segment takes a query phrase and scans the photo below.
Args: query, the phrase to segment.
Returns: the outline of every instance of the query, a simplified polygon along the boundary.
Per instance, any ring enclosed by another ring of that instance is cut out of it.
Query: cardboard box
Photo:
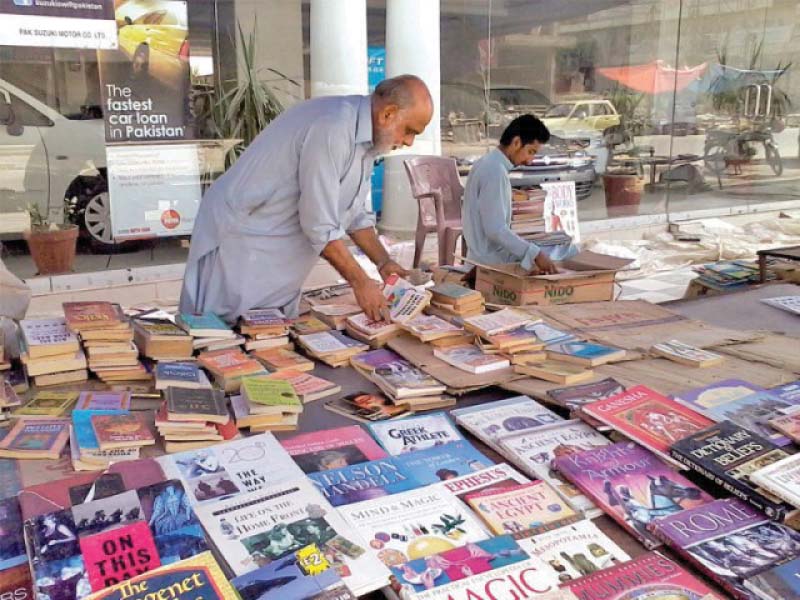
[[[562,272],[554,275],[530,275],[517,264],[492,265],[477,265],[475,289],[483,293],[487,303],[519,306],[565,304],[613,300],[615,276],[617,271],[630,264],[632,260],[584,251],[572,258],[558,263]]]

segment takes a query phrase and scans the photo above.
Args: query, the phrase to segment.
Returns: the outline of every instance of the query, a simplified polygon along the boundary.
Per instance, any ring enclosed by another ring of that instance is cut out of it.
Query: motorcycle
[[[776,176],[780,176],[783,172],[783,162],[773,136],[771,127],[760,126],[745,130],[713,129],[707,132],[704,150],[704,163],[707,169],[719,177],[724,173],[728,166],[734,166],[734,174],[741,174],[741,164],[750,163],[757,153],[756,144],[763,144],[765,159]]]

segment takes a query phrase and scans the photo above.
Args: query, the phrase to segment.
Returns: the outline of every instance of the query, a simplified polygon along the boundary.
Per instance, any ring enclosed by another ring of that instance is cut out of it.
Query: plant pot
[[[37,275],[45,275],[71,272],[74,264],[79,227],[75,225],[65,225],[53,230],[43,229],[34,229],[26,231],[24,236],[38,271]]]
[[[603,176],[607,213],[608,217],[634,216],[638,215],[641,198],[644,187],[644,180],[635,173],[608,173]]]

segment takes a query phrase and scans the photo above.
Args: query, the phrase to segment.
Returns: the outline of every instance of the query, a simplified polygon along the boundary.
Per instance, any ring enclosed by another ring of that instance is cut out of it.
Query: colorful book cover
[[[134,322],[136,327],[141,329],[150,336],[158,337],[163,336],[185,338],[189,337],[185,331],[173,323],[172,322],[160,321],[134,320]]]
[[[311,544],[316,544],[354,594],[361,595],[385,586],[388,582],[389,572],[369,549],[361,535],[342,518],[341,512],[332,508],[311,482],[302,477],[277,486],[265,487],[259,491],[241,494],[229,499],[203,505],[197,508],[201,522],[234,575],[239,576],[284,557]]]
[[[793,598],[800,598],[800,557],[787,563],[774,567],[767,571],[754,576],[744,583],[747,588],[766,600],[785,600]]]
[[[534,400],[526,396],[517,396],[507,399],[470,407],[452,410],[451,414],[456,422],[489,446],[499,451],[499,440],[505,436],[514,433],[533,429],[561,421],[560,417]]]
[[[566,585],[580,600],[626,600],[637,598],[696,600],[722,600],[718,595],[713,593],[708,587],[688,571],[668,558],[656,552],[652,552],[640,556],[623,564],[583,577]]]
[[[319,431],[292,436],[280,441],[281,445],[302,470],[306,474],[342,468],[387,457],[386,452],[360,427],[355,425],[335,429]]]
[[[414,560],[431,556],[490,537],[484,526],[464,505],[436,487],[418,489],[341,507],[339,512],[351,528],[368,543],[380,560],[387,566],[396,566]]]
[[[379,367],[389,365],[398,361],[405,361],[397,353],[385,348],[380,348],[359,354],[350,360],[353,364],[367,371],[373,371]]]
[[[612,378],[608,378],[595,382],[548,390],[547,395],[557,404],[571,410],[590,403],[623,393],[625,390],[624,386]]]
[[[492,466],[493,462],[478,451],[466,441],[458,441],[394,457],[395,461],[403,471],[411,476],[421,485],[428,485],[455,478]]]
[[[30,421],[20,419],[0,442],[0,451],[7,453],[19,453],[23,456],[29,453],[48,452],[58,456],[66,444],[69,438],[70,422],[65,419],[38,419]]]
[[[307,403],[309,397],[316,399],[335,393],[341,390],[340,386],[332,382],[306,372],[297,371],[290,369],[285,369],[269,375],[269,379],[287,381],[291,386],[296,394]]]
[[[563,500],[551,486],[542,480],[503,488],[477,491],[466,496],[467,502],[484,521],[495,535],[511,534],[515,539],[528,537],[570,524],[582,518],[581,514],[577,512]]]
[[[530,555],[538,558],[551,567],[562,584],[615,566],[630,560],[630,556],[598,528],[593,521],[585,519],[564,527],[542,533],[533,537],[519,540],[520,547]]]
[[[505,535],[471,543],[424,558],[418,558],[402,564],[389,567],[405,594],[419,593],[497,569],[528,560],[528,556],[511,536]]]
[[[373,368],[373,381],[383,390],[398,397],[426,395],[436,393],[443,393],[446,388],[437,380],[401,357],[390,362],[385,362]]]
[[[530,482],[531,481],[506,463],[500,463],[480,470],[471,472],[461,476],[441,481],[438,486],[465,503],[468,494],[487,489],[497,489]]]
[[[725,380],[706,387],[679,394],[681,401],[695,410],[718,422],[727,420],[737,424],[769,440],[779,446],[791,445],[791,440],[772,429],[768,423],[769,420],[791,410],[794,405],[775,394],[741,380]]]
[[[652,531],[668,545],[738,598],[748,599],[752,596],[744,588],[744,580],[770,568],[800,555],[800,533],[780,524],[770,521],[767,516],[749,505],[735,498],[728,498],[714,501],[702,506],[658,520],[652,524]]]
[[[671,444],[713,424],[710,419],[640,384],[615,396],[586,405],[582,408],[587,414],[612,427],[627,437],[666,457]]]
[[[324,354],[348,351],[365,348],[364,344],[347,336],[339,331],[329,331],[300,336],[299,340],[301,344],[309,349],[312,353],[319,354]]]
[[[4,577],[6,570],[23,564],[27,565],[28,560],[22,526],[22,520],[19,502],[16,496],[11,496],[0,501],[0,573],[0,577]]]
[[[232,495],[256,491],[268,486],[279,484],[294,478],[303,477],[303,472],[270,432],[223,443],[208,448],[161,456],[157,459],[167,477],[180,479],[186,488],[189,499],[194,505],[209,503]]]
[[[291,350],[284,348],[271,348],[269,349],[252,351],[252,355],[259,360],[271,371],[278,371],[290,369],[305,371],[314,369],[314,362]]]
[[[80,538],[79,543],[92,591],[96,592],[131,578],[134,576],[161,566],[160,560],[151,531],[146,522],[138,521],[134,523]]]
[[[452,442],[465,440],[445,412],[437,412],[424,415],[417,415],[400,420],[374,423],[368,425],[369,429],[373,436],[389,455],[396,456],[407,453],[423,450]]]
[[[251,327],[289,327],[292,323],[291,319],[287,319],[285,315],[280,309],[274,308],[266,309],[254,309],[245,311],[241,318],[242,324]]]
[[[231,580],[231,583],[243,600],[322,600],[326,598],[330,600],[355,600],[355,596],[349,590],[324,556],[315,545],[311,545],[276,560],[269,564]]]
[[[542,342],[534,332],[530,330],[530,326],[528,324],[494,335],[488,336],[488,341],[492,344],[501,348],[506,348],[523,345],[536,345],[541,346]]]
[[[791,383],[785,384],[769,389],[769,392],[787,402],[793,406],[800,405],[800,380]]]
[[[29,600],[34,598],[34,591],[32,577],[30,567],[27,563],[5,569],[0,576],[0,598],[11,600]]]
[[[778,416],[769,419],[768,424],[776,430],[788,437],[797,444],[800,440],[800,413],[796,412],[791,414]]]
[[[297,412],[302,409],[302,404],[290,382],[282,380],[263,377],[247,377],[242,380],[241,389],[243,395],[252,403],[286,412]]]
[[[293,331],[297,335],[306,335],[328,331],[332,329],[318,318],[308,315],[295,319],[291,326]]]
[[[126,411],[130,410],[131,400],[131,393],[124,391],[117,392],[111,391],[92,391],[88,392],[81,392],[73,411],[84,410],[119,410]]]
[[[179,598],[183,600],[239,600],[239,597],[233,588],[210,552],[205,552],[170,565],[158,568],[133,578],[128,582],[115,585],[89,596],[88,600],[130,600],[134,594],[152,594],[154,598]]]
[[[385,458],[329,470],[311,473],[308,476],[333,506],[340,506],[368,500],[405,491],[419,487],[416,481],[398,465],[392,457]]]
[[[331,411],[348,417],[360,422],[366,423],[397,419],[413,414],[403,405],[397,405],[381,394],[368,393],[361,391],[343,397],[324,401],[325,408]]]
[[[508,367],[510,363],[508,359],[496,354],[485,354],[481,349],[471,343],[443,348],[434,348],[433,352],[435,357],[455,367],[468,372],[475,373],[480,373]]]
[[[207,312],[202,314],[180,313],[178,317],[178,323],[183,325],[188,330],[199,330],[218,331],[223,335],[228,335],[231,330],[229,326],[217,315],[213,313]]]
[[[19,325],[27,347],[60,345],[65,344],[74,344],[77,350],[78,341],[77,337],[67,328],[66,320],[62,318],[50,318],[46,319],[27,319],[20,321]]]
[[[622,442],[556,458],[554,464],[556,468],[598,506],[647,547],[652,548],[659,546],[659,541],[648,531],[648,526],[652,521],[710,501],[712,498],[663,462],[654,454],[634,443]]]
[[[93,415],[120,415],[129,414],[127,410],[74,410],[72,413],[72,421],[75,438],[80,450],[99,450],[99,445],[98,440],[92,425],[91,419]]]
[[[531,477],[545,481],[554,487],[573,507],[582,512],[591,512],[593,516],[599,516],[597,507],[573,485],[563,478],[553,466],[553,461],[559,456],[587,451],[610,443],[607,438],[580,420],[571,420],[560,422],[530,430],[520,432],[504,437],[500,442],[501,454]]]
[[[89,328],[94,329],[106,327],[110,325],[115,325],[120,322],[120,314],[112,303],[104,301],[86,301],[84,302],[67,302],[63,303],[63,308],[68,328],[72,331],[79,331],[83,328]]]
[[[672,457],[725,489],[734,495],[758,508],[775,520],[782,520],[791,509],[789,505],[756,484],[750,477],[754,472],[789,456],[785,451],[779,448],[768,440],[740,426],[728,421],[723,421],[675,443],[672,447],[670,453]]]
[[[554,353],[582,359],[601,359],[611,355],[616,355],[623,351],[619,349],[595,343],[582,341],[567,341],[569,342],[554,343],[547,346],[547,350]]]
[[[434,295],[442,296],[456,302],[469,298],[478,298],[480,297],[476,291],[466,287],[450,282],[442,282],[432,287],[430,290]]]
[[[59,417],[65,415],[68,410],[74,404],[78,397],[78,392],[57,392],[39,391],[35,396],[33,400],[24,406],[13,411],[14,416],[19,417],[24,417],[28,416],[37,417]]]
[[[170,362],[158,361],[155,372],[157,380],[200,385],[201,381],[200,369],[195,363],[185,362]]]
[[[109,449],[115,447],[119,447],[149,445],[155,443],[155,439],[145,416],[139,413],[131,413],[127,414],[95,414],[90,416],[90,421],[96,436],[100,449]]]

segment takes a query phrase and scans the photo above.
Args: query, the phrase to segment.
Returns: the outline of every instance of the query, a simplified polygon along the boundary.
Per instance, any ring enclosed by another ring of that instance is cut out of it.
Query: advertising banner
[[[0,0],[0,45],[58,48],[109,49],[117,48],[117,27],[114,20],[114,0]]]

